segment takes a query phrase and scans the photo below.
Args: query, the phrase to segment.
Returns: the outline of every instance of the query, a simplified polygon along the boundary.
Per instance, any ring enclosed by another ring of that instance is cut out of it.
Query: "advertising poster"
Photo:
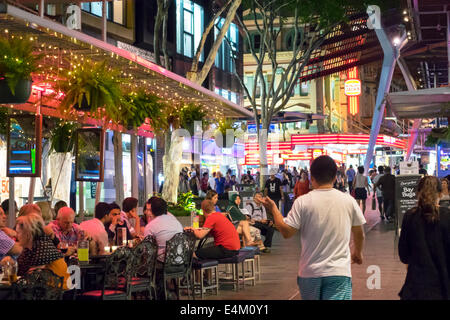
[[[417,187],[419,182],[421,178],[421,175],[399,175],[395,177],[396,188],[395,193],[396,202],[395,203],[395,215],[396,233],[400,234],[403,217],[406,212],[410,209],[416,206],[417,202]]]

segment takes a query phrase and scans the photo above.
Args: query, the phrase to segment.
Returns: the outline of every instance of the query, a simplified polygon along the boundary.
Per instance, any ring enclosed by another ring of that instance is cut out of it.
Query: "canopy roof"
[[[391,107],[394,114],[399,118],[419,119],[428,118],[445,117],[450,116],[450,87],[442,87],[440,88],[425,89],[421,90],[397,92],[391,93],[387,96],[387,102]]]
[[[192,102],[203,106],[207,113],[208,118],[219,118],[224,117],[245,118],[254,117],[252,112],[234,103],[211,91],[157,65],[131,52],[124,50],[75,30],[70,29],[59,23],[39,16],[31,10],[24,10],[12,5],[0,3],[0,27],[1,33],[17,36],[28,37],[34,40],[36,52],[44,53],[45,57],[42,62],[44,72],[33,77],[34,85],[48,87],[48,82],[58,79],[61,70],[68,70],[72,64],[84,63],[88,59],[95,61],[101,61],[106,59],[108,64],[121,70],[123,78],[129,80],[130,89],[144,88],[168,102],[176,103],[183,102],[188,103]],[[47,106],[54,109],[52,116],[58,116],[55,101],[42,108],[44,114]],[[16,108],[27,110],[30,106],[20,105]]]

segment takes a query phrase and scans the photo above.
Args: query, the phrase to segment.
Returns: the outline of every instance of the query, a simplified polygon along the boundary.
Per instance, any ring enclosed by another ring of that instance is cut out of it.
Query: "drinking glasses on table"
[[[63,254],[64,255],[66,254],[69,247],[69,243],[65,241],[61,241],[59,244],[59,248],[60,250]]]
[[[5,266],[2,268],[4,268],[4,272],[7,277],[7,278],[10,283],[11,284],[17,281],[17,277],[18,267],[17,261],[13,260],[11,261],[7,261]]]

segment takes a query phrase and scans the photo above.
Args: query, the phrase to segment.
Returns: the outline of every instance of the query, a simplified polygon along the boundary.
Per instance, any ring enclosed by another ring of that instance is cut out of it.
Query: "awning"
[[[168,102],[191,102],[202,105],[205,109],[209,118],[231,117],[236,118],[253,118],[252,112],[234,103],[211,91],[157,65],[135,54],[75,30],[70,29],[63,25],[47,18],[43,18],[31,12],[23,10],[12,5],[0,3],[0,31],[14,35],[34,38],[36,51],[43,52],[46,56],[43,62],[45,70],[45,78],[33,78],[34,84],[46,83],[49,79],[57,79],[60,68],[69,68],[68,62],[74,59],[90,59],[97,61],[106,59],[110,65],[117,67],[122,71],[122,76],[128,78],[134,87],[145,88],[159,96]]]
[[[387,97],[387,102],[391,107],[393,112],[397,118],[422,119],[450,116],[450,87],[442,87],[440,88],[436,88],[411,91],[398,92],[390,93]]]

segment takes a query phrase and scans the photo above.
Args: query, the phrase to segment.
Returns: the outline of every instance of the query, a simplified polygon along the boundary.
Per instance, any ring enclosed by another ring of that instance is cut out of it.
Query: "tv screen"
[[[12,177],[39,177],[41,173],[41,161],[42,129],[42,116],[28,114],[30,115],[11,115],[8,117],[7,156],[7,176]]]
[[[76,172],[75,181],[88,181],[101,182],[103,181],[104,163],[104,130],[97,128],[85,128],[77,130],[76,138],[75,151],[76,159],[75,157]]]

